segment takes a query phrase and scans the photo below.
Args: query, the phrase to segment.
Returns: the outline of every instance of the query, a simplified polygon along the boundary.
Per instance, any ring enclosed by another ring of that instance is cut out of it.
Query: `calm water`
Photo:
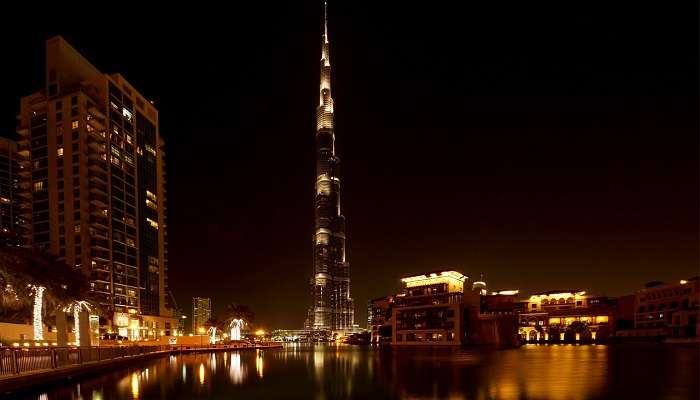
[[[699,352],[697,347],[679,347],[659,345],[612,346],[548,346],[528,345],[519,349],[498,351],[455,349],[418,349],[402,350],[340,345],[297,345],[278,350],[250,351],[173,356],[155,360],[140,366],[33,393],[26,393],[18,398],[45,399],[267,399],[332,399],[339,398],[372,399],[391,398],[422,399],[426,398],[475,399],[698,399]]]

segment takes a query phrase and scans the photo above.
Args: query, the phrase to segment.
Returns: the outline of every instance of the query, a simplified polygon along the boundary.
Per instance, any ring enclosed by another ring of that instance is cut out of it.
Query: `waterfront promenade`
[[[31,386],[51,384],[66,379],[73,379],[87,375],[125,367],[133,364],[168,355],[237,350],[282,348],[280,343],[250,343],[207,345],[177,345],[86,347],[13,348],[0,349],[0,393],[4,393],[19,390]]]

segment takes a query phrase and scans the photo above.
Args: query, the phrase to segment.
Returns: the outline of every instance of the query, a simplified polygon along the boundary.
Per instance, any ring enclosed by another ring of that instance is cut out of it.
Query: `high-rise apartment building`
[[[25,225],[23,213],[27,212],[28,202],[20,196],[20,181],[22,176],[26,176],[29,172],[25,168],[26,162],[21,162],[25,159],[19,154],[17,143],[12,140],[5,138],[0,138],[0,243],[9,246],[18,246],[22,243],[21,238],[23,234],[22,230]]]
[[[192,327],[192,332],[195,334],[201,333],[199,328],[205,328],[207,322],[211,317],[212,310],[211,305],[211,298],[194,297],[193,300]]]
[[[133,338],[148,338],[174,334],[175,324],[168,301],[165,199],[165,156],[159,129],[157,109],[119,74],[103,74],[59,36],[46,41],[46,87],[22,99],[18,131],[20,153],[26,153],[26,179],[19,185],[28,194],[30,214],[26,220],[26,241],[36,249],[54,253],[89,276],[95,297],[112,316],[100,324],[103,330],[112,330]]]
[[[334,107],[331,92],[331,70],[327,18],[324,14],[324,27],[321,43],[320,78],[320,95],[317,110],[315,208],[315,231],[313,236],[314,258],[314,274],[310,281],[312,301],[307,317],[306,328],[311,329],[345,330],[352,329],[354,321],[354,307],[350,292],[350,264],[347,260],[345,229],[345,219],[341,212],[340,203],[340,186],[339,169],[340,161],[335,152],[334,117]]]

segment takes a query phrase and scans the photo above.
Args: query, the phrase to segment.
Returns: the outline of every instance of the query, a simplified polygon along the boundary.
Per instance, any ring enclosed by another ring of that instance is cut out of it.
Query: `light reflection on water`
[[[75,399],[225,398],[306,398],[329,399],[337,398],[472,399],[536,399],[663,398],[698,399],[698,347],[679,347],[654,345],[634,346],[578,346],[572,345],[550,346],[528,345],[518,349],[498,351],[466,349],[392,349],[338,345],[309,345],[291,344],[280,350],[250,350],[203,354],[176,355],[152,361],[142,366],[87,379],[80,382],[28,396],[34,400]]]

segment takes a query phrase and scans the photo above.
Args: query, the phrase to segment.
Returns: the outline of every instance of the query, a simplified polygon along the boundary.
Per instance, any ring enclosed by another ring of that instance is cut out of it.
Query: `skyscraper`
[[[196,334],[200,333],[198,328],[205,328],[206,324],[211,318],[212,309],[211,304],[211,298],[194,297],[192,301],[193,302],[192,325],[192,333]]]
[[[168,293],[166,241],[164,151],[159,129],[157,109],[119,74],[105,74],[98,70],[61,37],[54,37],[46,42],[46,88],[22,98],[18,129],[20,154],[26,153],[26,175],[20,186],[27,196],[30,212],[26,221],[27,243],[38,250],[51,252],[90,277],[93,295],[111,315],[101,323],[103,331],[109,329],[132,338],[151,338],[172,333],[176,323],[172,316]]]
[[[23,214],[27,212],[28,202],[24,198],[20,196],[20,186],[21,176],[26,176],[28,171],[25,167],[24,157],[19,154],[17,143],[9,139],[4,138],[0,138],[0,244],[11,246],[19,246],[21,243],[22,229],[25,224]]]
[[[313,237],[314,259],[314,274],[310,281],[312,296],[312,302],[307,319],[306,328],[338,330],[351,329],[354,322],[354,314],[353,301],[350,295],[350,267],[346,253],[345,220],[340,207],[340,188],[339,167],[340,161],[335,152],[334,119],[334,107],[331,92],[331,70],[327,21],[327,7],[324,3],[324,26],[321,43],[320,78],[320,96],[317,111],[316,148],[315,217],[315,231]]]

